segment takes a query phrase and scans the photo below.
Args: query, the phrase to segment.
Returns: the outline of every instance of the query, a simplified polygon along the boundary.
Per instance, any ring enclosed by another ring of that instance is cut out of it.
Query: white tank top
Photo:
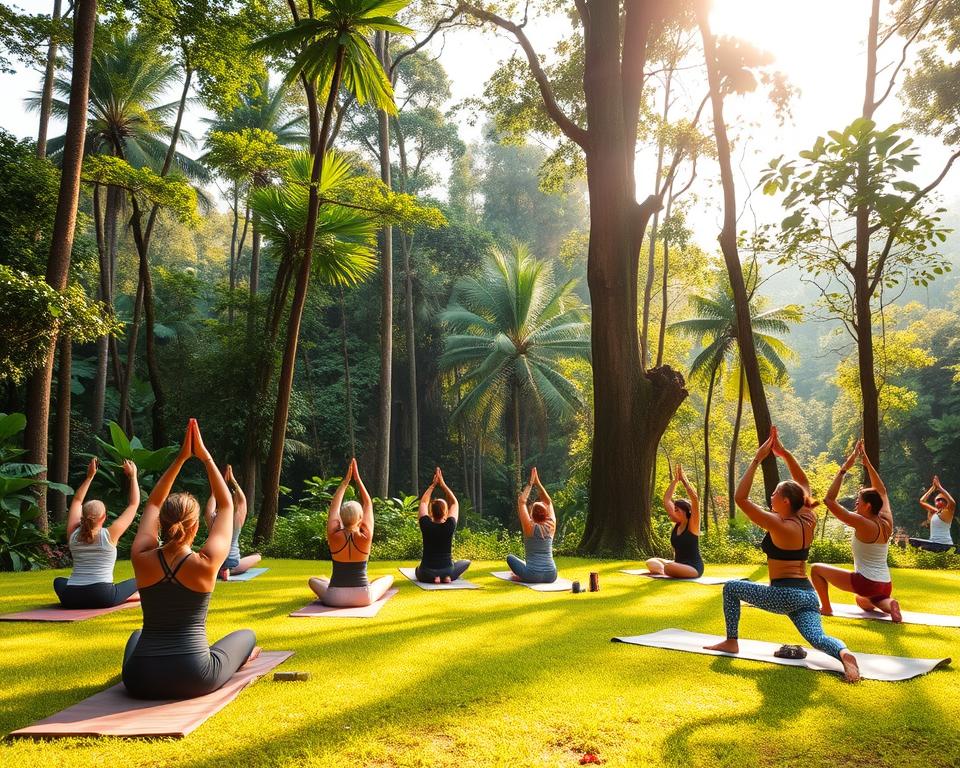
[[[939,513],[930,516],[930,541],[937,543],[949,545],[953,545],[951,533],[951,524],[946,522],[940,517]]]
[[[868,543],[861,541],[854,530],[851,542],[855,571],[867,579],[877,582],[884,583],[890,582],[891,578],[887,562],[887,557],[889,546],[889,541]],[[880,533],[879,527],[877,533],[879,539]]]
[[[82,543],[78,540],[79,528],[70,537],[69,546],[74,562],[73,572],[68,580],[68,585],[75,586],[82,586],[100,583],[112,583],[114,568],[117,557],[117,548],[111,541],[107,529],[101,528],[99,535],[90,543]]]

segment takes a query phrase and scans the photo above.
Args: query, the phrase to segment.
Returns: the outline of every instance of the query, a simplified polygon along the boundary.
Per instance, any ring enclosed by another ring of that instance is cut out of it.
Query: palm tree
[[[735,508],[732,502],[734,489],[733,474],[745,392],[744,383],[744,372],[741,365],[736,333],[736,308],[734,295],[725,272],[718,272],[713,291],[707,295],[696,295],[690,298],[696,317],[670,324],[670,329],[691,337],[704,346],[691,365],[690,380],[708,383],[704,419],[704,504],[711,504],[709,434],[711,407],[715,385],[725,366],[735,371],[739,381],[737,412],[728,468],[729,516],[734,517]],[[800,310],[793,305],[766,310],[762,309],[762,299],[756,295],[757,281],[757,270],[751,269],[746,273],[753,340],[764,383],[783,383],[787,374],[785,360],[793,354],[784,342],[773,334],[785,335],[790,331],[789,323],[800,320]]]
[[[573,292],[576,280],[556,284],[549,265],[534,258],[524,244],[515,241],[507,252],[495,248],[481,278],[464,278],[456,284],[451,300],[441,319],[451,330],[440,363],[446,369],[464,367],[469,369],[460,382],[470,388],[452,414],[452,419],[483,413],[499,418],[508,413],[512,418],[512,444],[515,481],[519,490],[521,466],[520,424],[522,407],[532,407],[537,418],[564,416],[584,405],[580,393],[560,368],[562,359],[590,357],[590,329],[583,305]]]
[[[287,75],[287,83],[300,78],[305,87],[310,128],[310,148],[313,158],[302,260],[298,266],[281,367],[261,516],[257,530],[258,539],[271,536],[277,512],[282,459],[300,328],[309,285],[320,204],[319,187],[334,110],[341,84],[361,105],[367,102],[394,115],[393,91],[368,38],[378,30],[406,34],[411,31],[390,17],[408,4],[409,0],[316,0],[309,5],[311,17],[300,20],[295,4],[290,4],[295,23],[292,28],[264,38],[258,45],[263,50],[276,54],[294,52],[294,59]],[[318,92],[326,94],[326,103],[319,123]]]

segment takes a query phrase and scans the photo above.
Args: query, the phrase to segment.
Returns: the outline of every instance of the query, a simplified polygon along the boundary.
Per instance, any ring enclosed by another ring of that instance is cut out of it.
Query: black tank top
[[[761,548],[768,558],[777,560],[806,562],[809,554],[809,545],[804,546],[799,549],[792,550],[782,549],[773,542],[769,530],[761,541]],[[805,536],[804,526],[801,520],[797,518],[787,518],[796,522],[800,526],[801,530],[802,543],[804,542]]]
[[[679,524],[675,524],[671,532],[671,544],[674,550],[674,560],[679,563],[684,564],[691,564],[701,562],[701,556],[699,550],[699,537],[689,530],[689,520],[687,526],[683,531],[678,533]]]
[[[156,550],[165,575],[159,582],[139,590],[143,615],[143,630],[133,654],[134,657],[153,657],[200,653],[207,654],[209,650],[205,624],[211,592],[197,592],[186,587],[176,579],[176,574],[184,563],[194,552],[189,553],[171,570],[165,560],[162,551]]]
[[[441,523],[436,523],[426,515],[419,518],[419,525],[422,534],[423,544],[422,567],[433,569],[442,569],[453,566],[452,553],[452,543],[457,525],[456,518],[448,517]]]
[[[342,561],[332,560],[332,573],[329,586],[334,587],[364,587],[368,586],[367,570],[367,561]]]

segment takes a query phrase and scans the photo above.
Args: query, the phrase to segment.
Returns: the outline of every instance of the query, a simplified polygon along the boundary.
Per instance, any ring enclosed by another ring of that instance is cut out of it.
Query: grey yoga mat
[[[427,591],[440,590],[475,589],[481,588],[479,586],[462,578],[456,580],[449,583],[426,583],[418,581],[415,574],[415,568],[399,568],[399,571],[408,579],[422,589]]]
[[[906,611],[901,611],[902,623],[941,627],[960,628],[960,616]],[[832,608],[832,616],[839,618],[864,619],[877,620],[891,622],[891,617],[887,614],[877,611],[864,611],[858,605],[840,604],[833,603]]]
[[[780,644],[754,640],[739,639],[740,653],[734,654],[706,649],[702,646],[720,643],[724,638],[717,636],[671,628],[644,635],[611,638],[615,642],[710,655],[740,658],[814,670],[842,673],[842,664],[832,657],[817,650],[806,648],[808,656],[804,659],[783,659],[773,655],[781,646]],[[925,674],[950,663],[950,658],[931,659],[898,657],[855,652],[862,678],[883,681],[903,681]]]
[[[510,571],[500,571],[490,574],[497,578],[511,583],[524,586],[539,592],[554,592],[571,591],[572,587],[572,582],[568,579],[558,577],[553,583],[530,583],[517,581],[513,579],[513,573]]]
[[[270,569],[265,567],[263,568],[251,568],[244,572],[236,575],[231,574],[228,580],[231,581],[248,581],[253,579]]]
[[[673,582],[679,582],[694,583],[706,585],[722,585],[730,581],[743,580],[748,580],[744,577],[721,577],[703,576],[696,578],[692,578],[680,579],[658,574],[652,573],[645,569],[626,569],[619,571],[626,574],[641,576]]]

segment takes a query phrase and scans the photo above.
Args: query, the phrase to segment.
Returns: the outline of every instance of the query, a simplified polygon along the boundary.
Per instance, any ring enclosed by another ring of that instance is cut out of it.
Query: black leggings
[[[118,605],[124,602],[137,591],[136,580],[132,578],[116,584],[105,582],[86,585],[69,585],[66,577],[56,577],[53,586],[62,606],[67,609],[77,609],[106,608]]]
[[[954,544],[949,544],[931,541],[931,540],[915,538],[910,538],[909,542],[913,547],[927,551],[938,553],[946,552],[953,548]]]
[[[426,583],[433,583],[437,577],[443,581],[447,576],[453,581],[458,579],[467,569],[471,565],[471,560],[457,560],[450,567],[438,569],[427,568],[421,565],[416,568],[415,574],[418,581]]]
[[[134,652],[142,631],[137,629],[130,637],[125,648],[122,679],[127,691],[134,699],[190,699],[210,693],[222,687],[247,660],[255,646],[255,634],[250,630],[245,629],[232,632],[214,644],[207,653],[197,653],[163,656],[135,656]]]

